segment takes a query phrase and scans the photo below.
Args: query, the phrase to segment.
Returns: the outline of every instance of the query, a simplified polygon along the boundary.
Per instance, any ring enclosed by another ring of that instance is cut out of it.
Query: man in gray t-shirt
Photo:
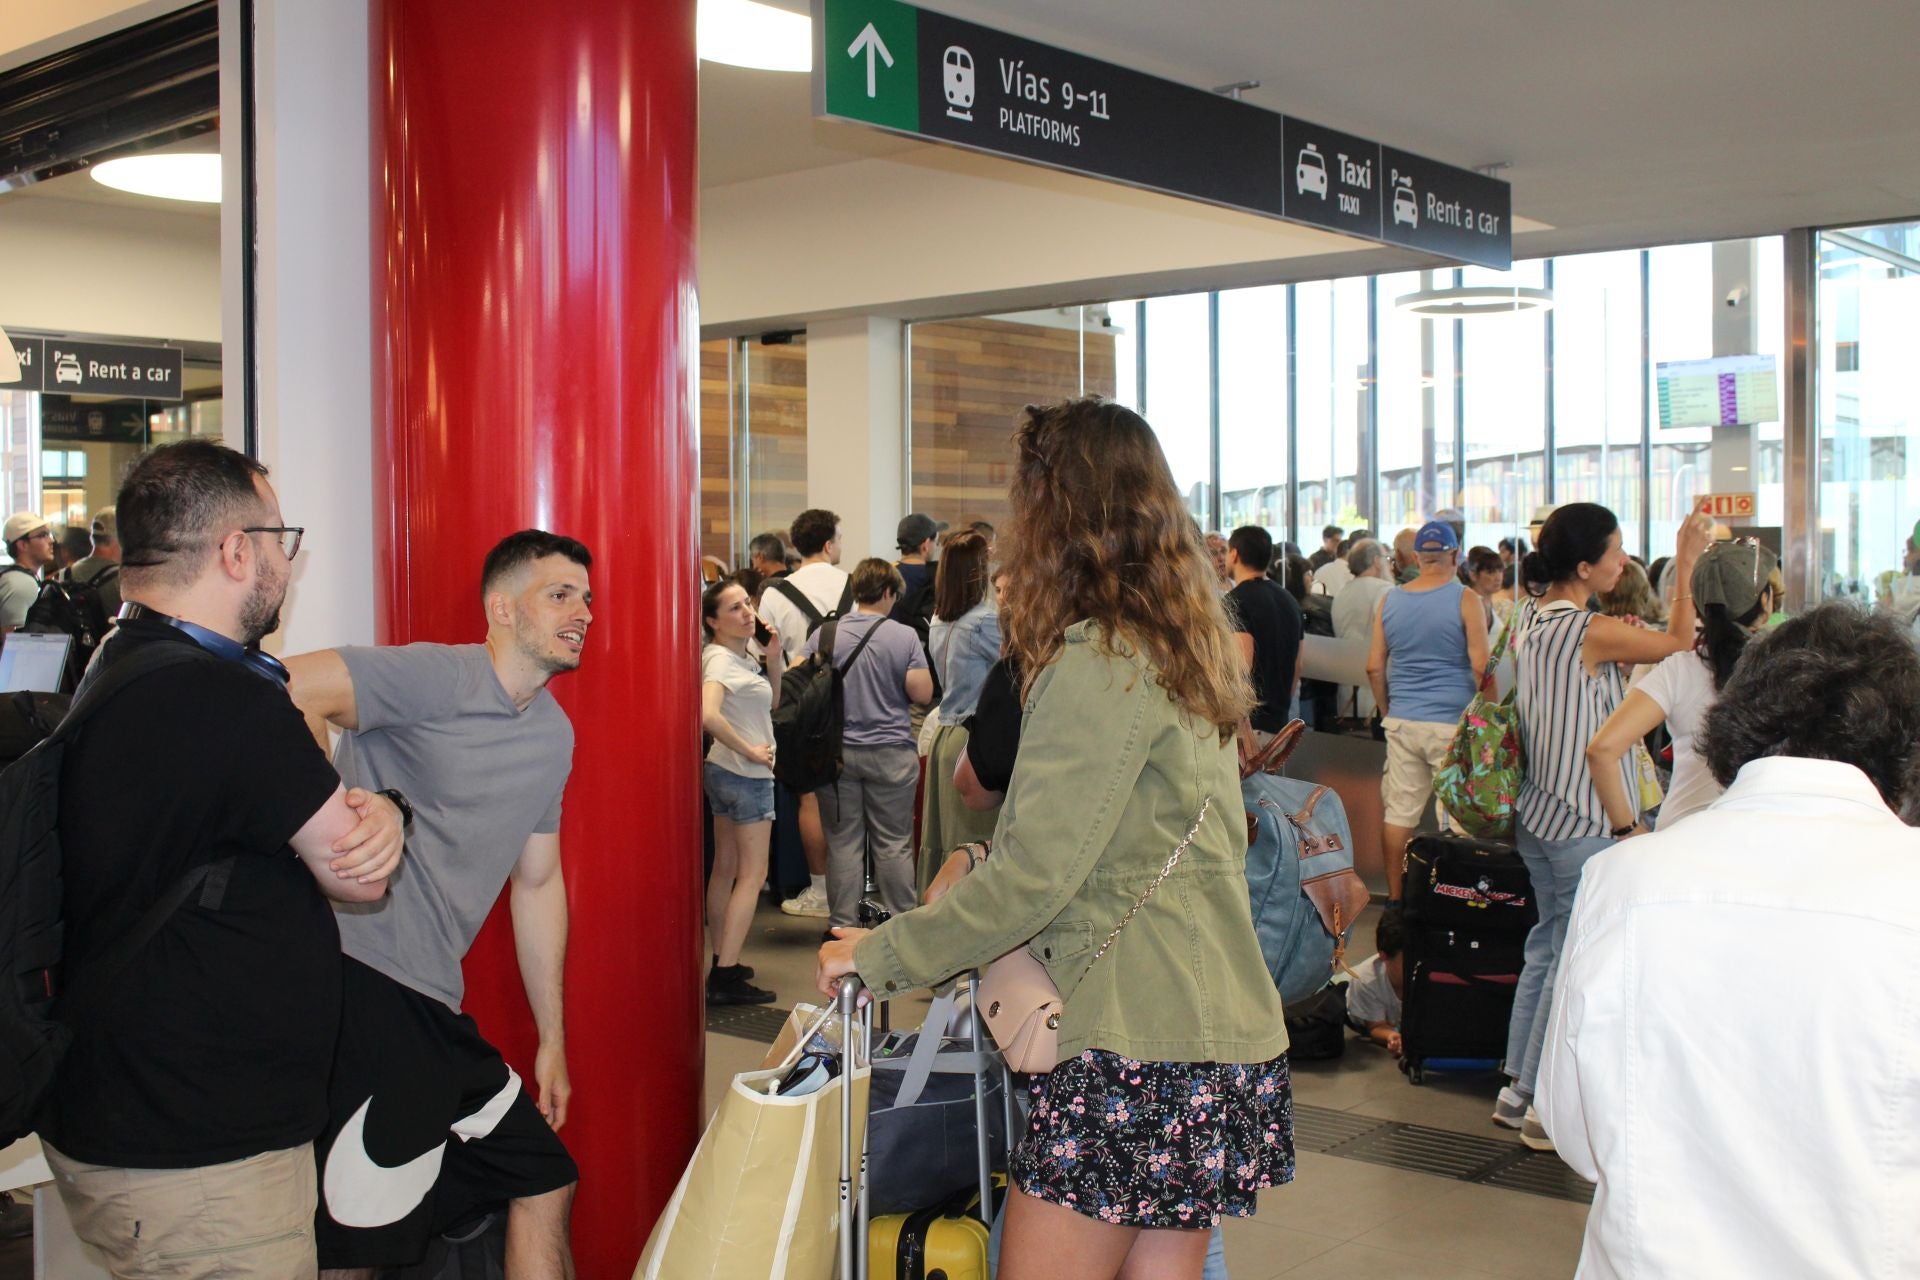
[[[530,529],[508,537],[488,555],[481,585],[488,630],[484,644],[348,648],[290,658],[291,693],[319,738],[341,729],[334,765],[354,785],[404,797],[411,810],[404,872],[374,910],[337,913],[346,964],[344,1011],[331,1088],[329,1127],[319,1145],[323,1189],[316,1230],[322,1268],[402,1267],[418,1261],[432,1239],[491,1203],[510,1200],[509,1241],[526,1232],[549,1257],[565,1257],[567,1211],[578,1172],[557,1137],[569,1104],[561,986],[568,917],[557,835],[574,742],[570,721],[545,686],[554,675],[578,668],[591,619],[590,554],[574,540]],[[510,883],[516,951],[539,1036],[534,1103],[508,1065],[460,1011],[463,958],[504,887]],[[429,1169],[393,1160],[430,1149],[440,1157]]]

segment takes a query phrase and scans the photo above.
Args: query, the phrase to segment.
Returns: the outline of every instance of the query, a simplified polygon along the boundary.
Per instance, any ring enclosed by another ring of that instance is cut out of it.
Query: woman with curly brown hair
[[[1014,1153],[1001,1276],[1006,1280],[1108,1280],[1114,1276],[1199,1277],[1211,1227],[1223,1216],[1251,1216],[1257,1192],[1293,1177],[1292,1108],[1282,1010],[1251,925],[1235,730],[1254,702],[1203,546],[1148,423],[1120,405],[1085,398],[1029,411],[1016,433],[1002,618],[1007,652],[1023,672],[1026,725],[989,856],[939,900],[868,931],[843,929],[820,951],[819,983],[829,993],[851,972],[890,998],[978,966],[1025,945],[1044,966],[1064,999],[1054,1070],[1032,1077],[1030,1124]]]

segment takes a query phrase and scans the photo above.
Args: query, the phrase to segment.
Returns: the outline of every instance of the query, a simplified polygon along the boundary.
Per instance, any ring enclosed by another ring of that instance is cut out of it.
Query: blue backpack
[[[1340,798],[1328,787],[1279,775],[1305,728],[1297,719],[1281,731],[1264,750],[1242,766],[1242,790],[1248,833],[1247,877],[1253,920],[1263,955],[1284,1004],[1293,1005],[1317,994],[1343,965],[1346,939],[1357,916],[1368,905],[1371,895],[1353,867],[1350,830]]]

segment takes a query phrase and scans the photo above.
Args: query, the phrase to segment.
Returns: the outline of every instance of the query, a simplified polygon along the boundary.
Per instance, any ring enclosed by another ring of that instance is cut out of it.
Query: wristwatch
[[[392,802],[400,812],[403,830],[410,831],[414,820],[414,809],[401,791],[389,788],[381,790],[376,793]]]
[[[1618,839],[1624,838],[1640,825],[1638,819],[1623,826],[1611,828],[1611,838]]]

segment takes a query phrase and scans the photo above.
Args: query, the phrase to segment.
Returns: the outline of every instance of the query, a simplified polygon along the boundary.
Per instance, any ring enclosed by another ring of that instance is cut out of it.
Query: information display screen
[[[1705,427],[1754,424],[1779,421],[1776,361],[1771,355],[1745,355],[1687,361],[1659,362],[1656,367],[1659,425],[1663,428]]]

